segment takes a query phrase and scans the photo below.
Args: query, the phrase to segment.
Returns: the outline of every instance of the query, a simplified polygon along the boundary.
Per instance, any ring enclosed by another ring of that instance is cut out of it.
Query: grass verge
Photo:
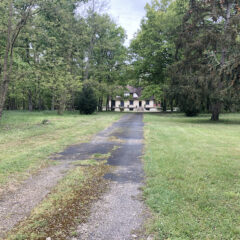
[[[144,191],[147,203],[154,213],[155,219],[149,227],[149,232],[156,232],[156,239],[172,239],[176,240],[201,239],[240,239],[240,134],[240,114],[230,114],[222,115],[220,123],[213,123],[208,120],[209,116],[204,115],[196,118],[187,118],[182,115],[169,115],[149,114],[144,117],[145,125],[146,152],[144,157],[145,165],[145,170],[147,177],[147,184]]]
[[[4,113],[3,118],[0,123],[0,193],[5,189],[14,189],[16,184],[41,168],[46,166],[51,163],[47,157],[52,154],[61,151],[68,145],[89,141],[92,135],[93,135],[107,127],[113,122],[119,119],[123,115],[114,113],[100,113],[92,115],[80,115],[77,113],[66,113],[62,116],[58,116],[55,112],[28,112],[10,111]],[[42,125],[42,121],[47,119],[50,123]]]
[[[29,218],[18,225],[8,236],[6,239],[11,240],[23,240],[27,239],[32,240],[44,240],[49,237],[52,239],[66,240],[71,236],[76,236],[77,234],[75,230],[77,225],[87,220],[91,203],[99,197],[105,190],[107,186],[107,182],[103,177],[104,174],[110,171],[111,167],[100,162],[101,163],[92,160],[87,163],[91,166],[77,167],[66,175],[52,192],[38,207],[34,209]]]

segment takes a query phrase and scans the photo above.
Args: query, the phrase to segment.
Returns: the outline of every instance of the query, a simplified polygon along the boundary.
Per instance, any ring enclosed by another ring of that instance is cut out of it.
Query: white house
[[[124,97],[117,96],[109,101],[109,105],[113,112],[114,111],[124,111],[129,112],[127,111],[140,112],[156,112],[160,111],[160,104],[156,104],[154,97],[152,97],[149,99],[144,99],[144,101],[141,97],[142,92],[142,88],[139,87],[137,88],[131,86],[127,86],[126,89],[128,90],[124,92]]]

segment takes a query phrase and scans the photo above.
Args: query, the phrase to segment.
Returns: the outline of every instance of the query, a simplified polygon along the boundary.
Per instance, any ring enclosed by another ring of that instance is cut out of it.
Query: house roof
[[[138,97],[133,97],[133,99],[137,99],[141,98],[143,89],[142,87],[135,87],[128,85],[127,84],[126,89],[128,89],[129,93],[132,94],[136,93]],[[147,100],[154,100],[154,96],[153,96],[149,99]],[[123,97],[118,96],[115,98],[120,99]]]
[[[130,93],[135,93],[139,96],[137,97],[141,97],[142,92],[142,88],[140,87],[136,88],[132,86],[127,85],[129,86],[125,87],[128,89]]]

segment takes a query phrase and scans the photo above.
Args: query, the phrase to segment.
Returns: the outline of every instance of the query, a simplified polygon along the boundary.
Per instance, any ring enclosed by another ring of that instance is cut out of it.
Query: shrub
[[[184,112],[186,116],[191,117],[197,116],[200,112],[201,108],[201,103],[199,98],[197,94],[191,93],[193,94],[188,94],[182,95],[180,100],[179,102],[179,106],[182,112]]]
[[[95,94],[94,91],[91,86],[87,85],[84,85],[82,91],[80,94],[79,99],[79,104],[78,108],[81,114],[91,114],[95,112],[97,108],[97,99]]]

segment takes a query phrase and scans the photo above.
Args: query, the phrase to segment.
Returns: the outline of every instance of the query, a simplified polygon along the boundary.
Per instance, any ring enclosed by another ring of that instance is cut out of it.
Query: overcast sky
[[[110,0],[109,8],[110,7],[109,11],[110,15],[112,15],[113,19],[126,30],[128,37],[128,39],[126,45],[129,45],[130,40],[134,37],[134,33],[136,33],[140,26],[141,19],[145,16],[145,11],[144,6],[145,8],[146,3],[151,2],[151,0]]]

